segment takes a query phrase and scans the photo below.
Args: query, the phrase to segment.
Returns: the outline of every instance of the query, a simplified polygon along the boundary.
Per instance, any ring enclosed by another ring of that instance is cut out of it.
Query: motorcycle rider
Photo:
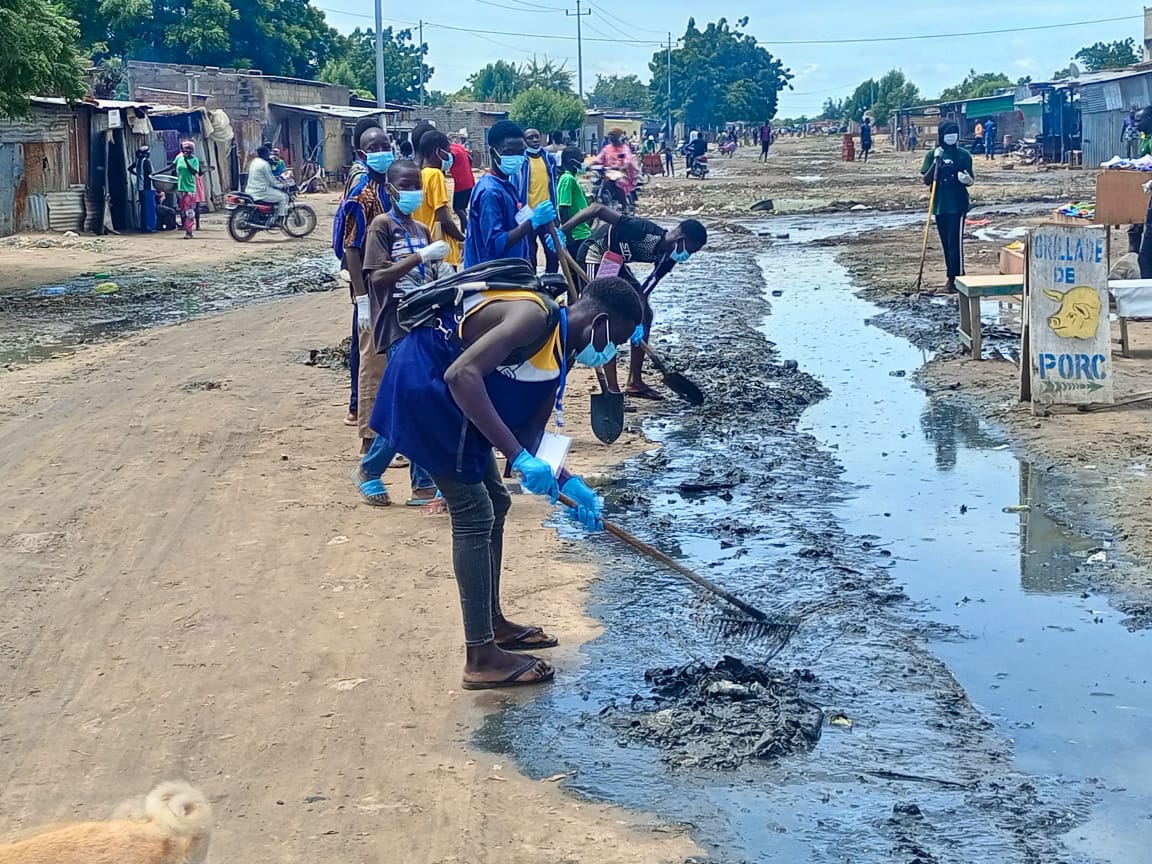
[[[689,165],[689,173],[694,168],[698,159],[706,154],[708,149],[708,145],[703,132],[697,132],[694,139],[689,143],[689,154],[690,158]]]
[[[619,180],[610,181],[605,177],[604,183],[612,183],[613,194],[623,206],[635,205],[637,181],[640,172],[631,149],[624,140],[624,132],[622,128],[615,127],[609,130],[607,142],[592,163],[608,169],[620,170],[625,176]]]
[[[264,143],[257,148],[257,154],[249,164],[245,193],[257,202],[275,204],[274,224],[280,224],[287,212],[290,197],[284,190],[283,184],[275,177],[271,162],[271,145]]]

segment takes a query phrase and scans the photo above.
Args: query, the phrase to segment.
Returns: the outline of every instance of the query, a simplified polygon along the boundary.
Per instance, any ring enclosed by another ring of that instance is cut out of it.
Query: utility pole
[[[383,27],[382,8],[382,0],[375,0],[375,20],[376,32],[375,37],[376,71],[376,96],[377,106],[382,108],[386,105],[385,92],[383,39],[382,32]]]
[[[583,102],[584,97],[582,67],[582,34],[581,17],[591,14],[591,9],[587,10],[581,11],[581,0],[576,0],[576,11],[565,10],[567,16],[575,16],[577,20],[578,60],[578,92],[580,100]]]
[[[420,108],[423,109],[425,104],[425,92],[424,61],[423,19],[418,21],[419,29],[419,53],[418,58],[420,78]]]
[[[672,37],[669,31],[668,36],[667,65],[667,126],[666,141],[671,148],[673,139],[672,114],[672,76],[671,72],[672,66],[671,61]]]

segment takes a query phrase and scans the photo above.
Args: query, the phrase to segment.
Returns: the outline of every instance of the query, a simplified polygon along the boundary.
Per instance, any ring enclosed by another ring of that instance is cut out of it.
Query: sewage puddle
[[[586,663],[535,699],[495,715],[476,734],[479,745],[510,754],[534,777],[569,773],[568,787],[578,793],[639,808],[685,825],[717,861],[843,862],[1142,861],[1150,838],[1145,759],[1135,747],[1152,707],[1144,682],[1152,651],[1144,634],[1126,631],[1107,599],[1088,590],[1107,537],[1075,534],[1044,514],[1046,500],[1067,496],[1058,479],[1016,460],[1003,436],[951,402],[928,398],[906,378],[925,358],[906,342],[864,323],[878,310],[857,298],[830,250],[805,244],[836,232],[843,220],[776,219],[772,228],[791,235],[760,258],[729,243],[671,276],[656,300],[664,350],[706,387],[711,402],[697,411],[673,406],[643,427],[658,446],[627,464],[611,498],[625,527],[755,604],[800,618],[798,634],[770,665],[799,683],[803,700],[821,707],[828,721],[815,748],[722,771],[696,767],[614,727],[613,722],[653,693],[646,670],[719,660],[726,652],[756,663],[756,645],[719,642],[706,625],[712,610],[671,575],[597,537],[602,575],[590,611],[605,622],[604,635],[586,647]],[[733,481],[708,492],[684,491],[718,471]],[[696,747],[705,753],[717,729],[701,726]]]

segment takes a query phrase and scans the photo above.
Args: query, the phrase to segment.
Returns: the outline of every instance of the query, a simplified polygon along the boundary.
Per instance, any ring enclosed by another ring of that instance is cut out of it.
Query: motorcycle
[[[689,178],[705,179],[709,171],[708,156],[705,154],[695,158],[690,167],[687,174]]]
[[[591,200],[605,205],[619,211],[624,215],[632,215],[635,209],[633,200],[616,184],[625,179],[625,173],[619,169],[609,168],[599,165],[591,165],[587,171],[592,177],[592,191]]]
[[[298,239],[308,236],[317,227],[317,215],[311,206],[296,203],[296,186],[286,187],[289,198],[289,205],[283,219],[276,217],[276,204],[257,201],[245,193],[230,193],[225,196],[225,205],[230,214],[227,227],[230,235],[236,242],[247,242],[259,232],[281,230],[290,237]]]

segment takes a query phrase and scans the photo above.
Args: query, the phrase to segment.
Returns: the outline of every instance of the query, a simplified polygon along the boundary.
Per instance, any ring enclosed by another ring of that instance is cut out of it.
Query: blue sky
[[[747,29],[795,73],[794,91],[781,97],[780,116],[817,113],[827,95],[846,96],[861,81],[898,66],[929,96],[961,80],[970,68],[1042,79],[1065,65],[1081,46],[1133,36],[1141,43],[1143,3],[1124,2],[1099,6],[1066,0],[1019,0],[1011,4],[981,0],[966,3],[920,4],[882,0],[871,3],[824,0],[776,12],[751,12],[768,4],[674,1],[621,4],[598,0],[581,0],[592,14],[584,18],[584,84],[590,90],[597,74],[638,74],[645,82],[651,77],[646,64],[670,28],[674,38],[684,32],[689,16],[695,15],[698,25],[726,16],[730,22],[750,14]],[[428,86],[450,92],[462,86],[469,73],[498,58],[523,63],[534,54],[577,67],[576,22],[562,10],[576,8],[573,0],[445,0],[435,4],[384,2],[385,24],[401,28],[427,14],[424,36],[435,73]],[[1131,19],[1047,30],[935,39],[847,44],[785,44],[815,40],[854,39],[995,30],[1123,17]],[[340,31],[372,25],[373,5],[363,0],[313,0]]]

